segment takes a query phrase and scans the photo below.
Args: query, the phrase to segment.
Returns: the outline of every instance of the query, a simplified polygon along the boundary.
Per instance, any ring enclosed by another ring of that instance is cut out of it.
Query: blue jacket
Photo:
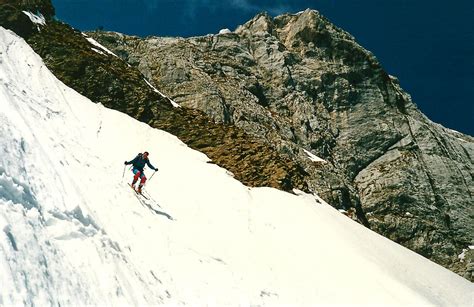
[[[146,164],[148,167],[156,171],[159,170],[153,166],[150,162],[148,158],[144,158],[142,154],[140,152],[134,159],[130,161],[126,161],[125,164],[127,165],[132,164],[134,169],[141,170],[142,172]]]

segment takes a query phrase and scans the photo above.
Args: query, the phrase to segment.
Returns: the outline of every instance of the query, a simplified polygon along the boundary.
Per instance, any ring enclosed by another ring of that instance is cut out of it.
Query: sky
[[[388,73],[398,77],[404,90],[412,95],[413,100],[430,119],[447,127],[474,136],[474,0],[458,0],[451,2],[436,0],[296,0],[289,1],[279,0],[53,0],[58,18],[81,30],[92,30],[101,27],[105,29],[133,35],[180,36],[186,37],[217,33],[224,28],[234,29],[239,25],[244,23],[260,12],[265,11],[274,16],[287,12],[294,13],[308,8],[317,9],[332,22],[352,34],[361,45],[374,53]]]
[[[56,79],[26,42],[11,32],[0,28],[0,144],[3,150],[0,161],[0,305],[73,306],[143,306],[148,305],[185,306],[310,306],[318,305],[403,306],[469,306],[474,286],[467,280],[356,223],[317,197],[297,191],[293,194],[270,188],[249,188],[234,179],[230,173],[214,164],[203,154],[189,148],[173,135],[151,127],[115,110],[108,109],[85,98]],[[160,170],[152,178],[150,169],[145,169],[148,179],[145,189],[148,200],[137,195],[128,185],[133,173],[122,163],[133,158],[146,144],[151,163]]]

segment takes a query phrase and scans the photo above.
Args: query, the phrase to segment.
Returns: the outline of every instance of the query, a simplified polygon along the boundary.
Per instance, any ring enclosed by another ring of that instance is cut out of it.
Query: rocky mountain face
[[[457,256],[474,242],[474,139],[431,122],[417,108],[408,94],[402,90],[396,78],[387,74],[372,53],[359,46],[352,36],[333,25],[316,11],[308,10],[296,15],[284,15],[273,18],[262,13],[233,32],[224,31],[220,34],[189,38],[132,37],[116,33],[98,32],[90,34],[140,71],[159,88],[182,106],[203,111],[216,122],[235,125],[301,165],[309,175],[306,182],[310,190],[316,192],[335,207],[355,212],[353,217],[379,233],[467,277],[472,279],[472,265],[467,258],[461,263]],[[308,158],[308,152],[322,158],[325,162],[314,162]]]
[[[173,133],[190,146],[207,154],[213,161],[229,170],[247,186],[270,186],[289,191],[294,188],[315,192],[337,208],[345,209],[351,217],[389,238],[472,280],[474,267],[472,251],[465,252],[463,262],[457,256],[471,244],[474,237],[473,185],[474,177],[474,138],[435,125],[418,111],[408,95],[400,87],[396,79],[385,72],[373,55],[357,44],[352,36],[334,26],[317,12],[309,10],[297,15],[284,15],[273,18],[265,14],[259,15],[233,32],[192,38],[141,38],[106,32],[87,33],[120,57],[110,55],[91,43],[83,34],[52,18],[54,11],[49,0],[25,1],[0,0],[0,25],[13,30],[24,37],[61,81],[93,100],[130,115],[150,125]],[[24,18],[23,10],[44,14],[47,21],[45,26],[39,26]],[[145,78],[182,107],[176,108],[148,84]],[[310,159],[312,154],[324,160]]]

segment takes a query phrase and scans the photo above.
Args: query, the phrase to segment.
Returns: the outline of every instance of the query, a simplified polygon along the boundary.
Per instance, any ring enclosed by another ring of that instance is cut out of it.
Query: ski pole
[[[124,168],[122,178],[123,180],[125,172],[127,165],[124,165]]]
[[[150,177],[148,181],[150,181],[153,177],[154,175],[157,171],[155,169],[155,171]]]

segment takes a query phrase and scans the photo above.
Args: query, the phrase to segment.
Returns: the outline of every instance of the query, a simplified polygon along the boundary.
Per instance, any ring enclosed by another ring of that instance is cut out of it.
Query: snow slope
[[[212,164],[206,156],[190,149],[173,135],[154,129],[125,115],[91,102],[57,80],[25,42],[14,34],[0,28],[0,305],[146,305],[155,304],[200,306],[301,305],[403,305],[472,306],[473,285],[451,272],[351,221],[315,196],[299,193],[295,195],[268,188],[249,188],[232,178],[227,171]],[[124,162],[144,150],[150,151],[150,161],[161,170],[146,185],[151,201],[141,203],[126,183],[132,178],[128,168],[123,179]]]

